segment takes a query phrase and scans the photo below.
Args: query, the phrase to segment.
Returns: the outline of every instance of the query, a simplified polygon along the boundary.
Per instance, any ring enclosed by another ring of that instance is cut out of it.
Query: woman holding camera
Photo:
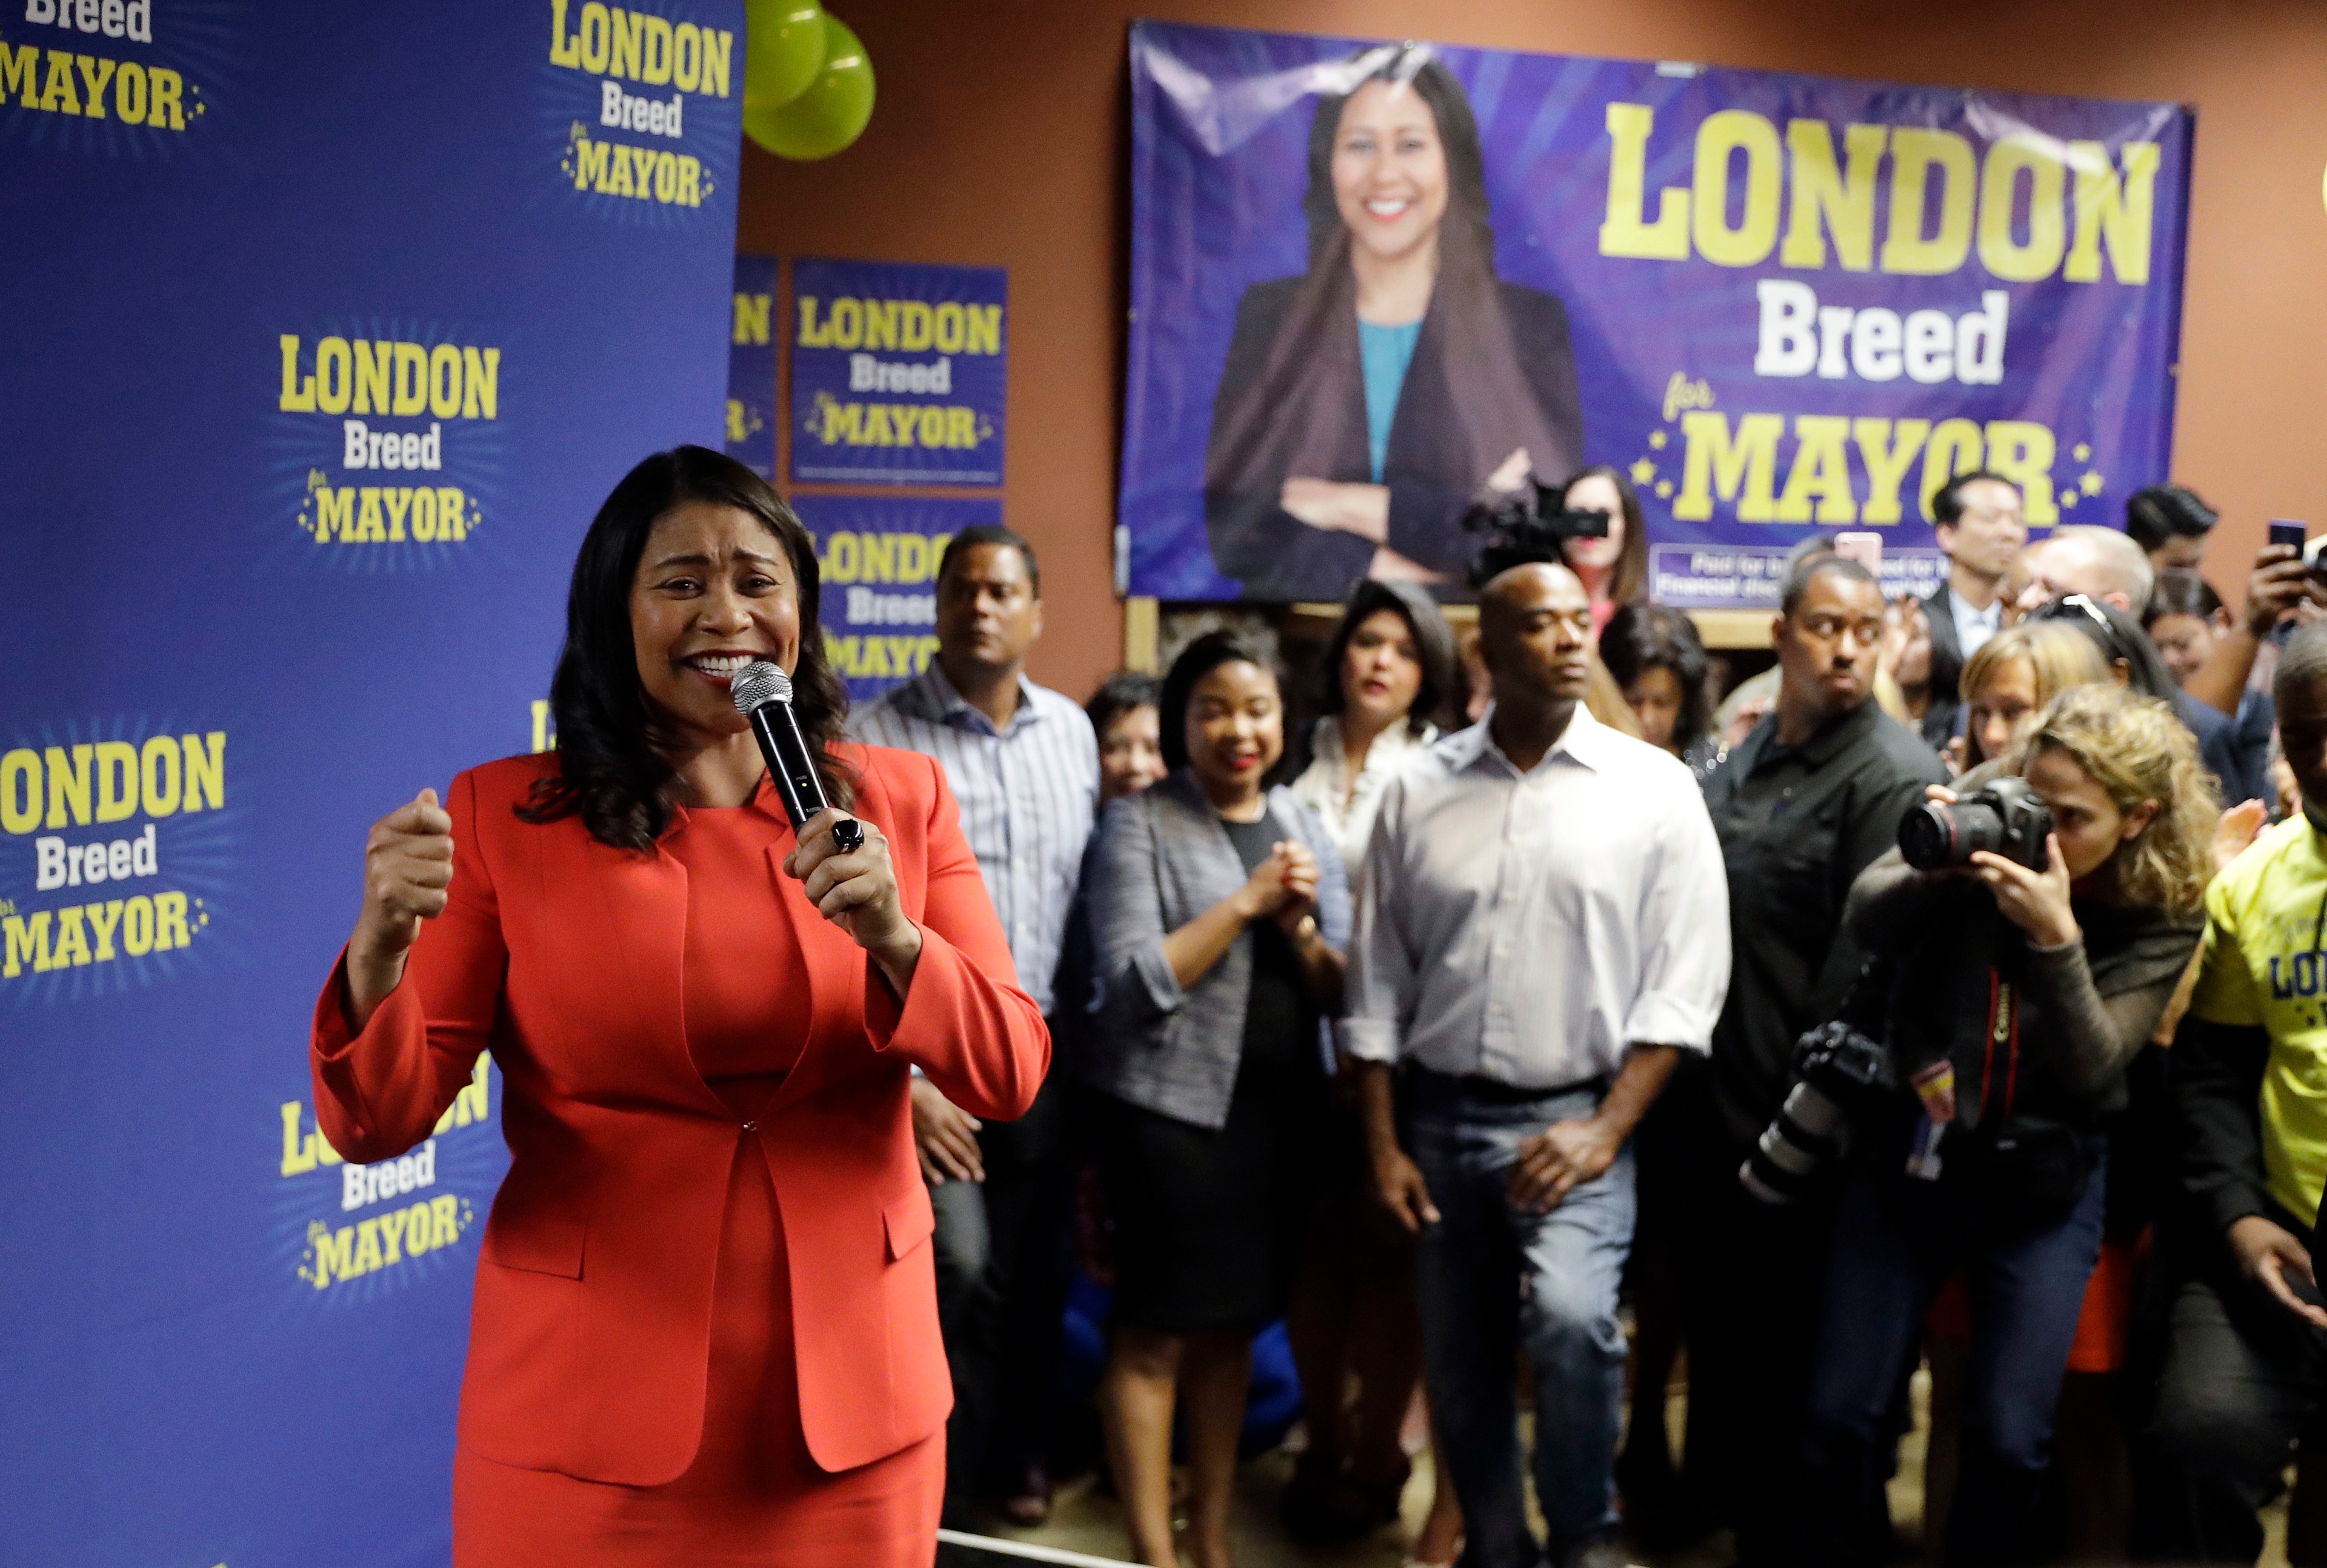
[[[1874,959],[1845,1016],[1884,1041],[1886,1083],[1854,1108],[1855,1135],[1837,1203],[1808,1434],[1800,1562],[1841,1564],[1859,1560],[1893,1399],[1930,1305],[1951,1271],[1964,1271],[1974,1321],[1958,1488],[1941,1555],[1948,1563],[2009,1564],[2029,1561],[2058,1395],[2103,1229],[2107,1118],[2126,1104],[2125,1069],[2149,1037],[2196,943],[2218,802],[2191,736],[2164,705],[2103,684],[2070,690],[2044,711],[2012,760],[1963,779],[1964,797],[1933,789],[1934,841],[1984,835],[2009,853],[1982,847],[1938,870],[1917,871],[1896,851],[1870,866],[1853,888],[1848,919]]]

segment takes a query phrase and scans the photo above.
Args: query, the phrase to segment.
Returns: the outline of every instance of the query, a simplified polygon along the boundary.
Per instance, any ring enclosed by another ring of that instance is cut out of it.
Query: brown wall
[[[1050,630],[1033,663],[1036,677],[1079,696],[1118,660],[1122,614],[1111,593],[1111,534],[1118,443],[1126,213],[1126,25],[1135,16],[1365,37],[1429,35],[1449,43],[1727,65],[2050,93],[2184,101],[2199,108],[2174,474],[2223,509],[2208,574],[2234,599],[2268,516],[2300,517],[2327,529],[2327,485],[2317,434],[2327,342],[2327,212],[2322,207],[2322,160],[2327,145],[2327,5],[2268,0],[1957,0],[1944,6],[1878,0],[1480,0],[1429,6],[1375,0],[1153,0],[1136,6],[1108,0],[840,0],[836,9],[864,39],[879,82],[876,115],[857,145],[824,163],[793,165],[746,147],[739,247],[751,252],[1006,266],[1012,275],[1006,517],[1043,555]]]

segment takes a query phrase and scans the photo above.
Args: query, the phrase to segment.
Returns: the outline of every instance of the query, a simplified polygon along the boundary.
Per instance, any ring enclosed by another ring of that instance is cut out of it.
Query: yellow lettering
[[[353,413],[389,415],[392,404],[391,388],[395,344],[388,341],[356,340],[352,343],[354,371]]]
[[[1930,498],[1942,484],[1958,473],[1983,466],[1984,443],[1979,425],[1967,419],[1956,418],[1940,421],[1928,438],[1921,477],[1920,510],[1925,521],[1931,520]]]
[[[315,388],[316,406],[320,412],[334,415],[343,414],[350,406],[352,378],[350,348],[347,340],[337,336],[330,336],[320,340],[316,354]]]
[[[64,906],[56,910],[58,924],[56,944],[50,967],[61,968],[69,964],[84,966],[93,961],[83,924],[84,909],[80,906]]]
[[[14,47],[0,41],[0,103],[5,103],[9,90],[15,90],[22,107],[33,107],[38,104],[38,68],[41,51],[31,43]]]
[[[608,8],[598,0],[588,0],[579,13],[579,34],[576,47],[582,69],[592,74],[602,74],[607,68],[612,24]]]
[[[45,83],[38,106],[41,110],[79,116],[82,111],[75,82],[73,53],[65,50],[51,49],[47,51],[49,67]]]
[[[2092,142],[2070,142],[2068,159],[2074,169],[2075,238],[2062,275],[2068,282],[2096,282],[2099,276],[2099,249],[2105,238],[2115,276],[2119,283],[2139,285],[2148,283],[2155,178],[2160,162],[2159,147],[2153,143],[2126,143],[2122,151],[2123,181],[2111,166],[2105,145]]]
[[[223,754],[227,735],[222,730],[199,736],[190,733],[181,736],[184,769],[183,811],[191,813],[203,809],[205,798],[210,808],[219,809],[224,807]]]
[[[317,507],[314,537],[318,543],[328,542],[336,532],[342,540],[352,540],[354,534],[354,490],[348,487],[326,487],[315,492]]]
[[[184,125],[182,101],[182,79],[176,70],[164,67],[154,66],[148,68],[151,101],[144,123],[173,130],[183,130]]]
[[[136,814],[139,804],[137,750],[130,744],[119,742],[97,742],[95,752],[97,795],[96,821],[101,824],[121,821]]]
[[[14,978],[21,974],[25,961],[30,959],[35,973],[46,972],[55,966],[51,956],[50,931],[51,912],[44,909],[26,918],[12,914],[0,919],[0,931],[5,931],[5,952],[0,952],[0,977]]]
[[[1905,417],[1895,422],[1881,418],[1861,417],[1853,422],[1853,434],[1869,477],[1869,499],[1860,513],[1860,521],[1871,525],[1896,524],[1902,515],[1898,494],[1900,483],[1930,431],[1930,421]]]
[[[734,297],[734,314],[733,342],[738,345],[765,346],[770,342],[771,295],[737,293]]]
[[[799,322],[796,338],[798,344],[802,347],[821,348],[829,346],[829,320],[818,322],[818,302],[816,296],[803,295],[798,299]]]
[[[609,182],[610,144],[581,136],[574,143],[575,189],[606,191]]]
[[[282,1177],[288,1178],[313,1171],[318,1163],[315,1152],[316,1136],[302,1134],[303,1106],[300,1101],[283,1102],[280,1107],[283,1141],[283,1151],[280,1170]]]
[[[581,64],[578,41],[568,36],[565,28],[568,0],[551,0],[553,29],[550,51],[551,63],[575,70]]]
[[[1977,171],[1970,144],[1954,132],[1916,127],[1898,127],[1892,135],[1893,167],[1889,230],[1882,254],[1881,269],[1892,273],[1935,275],[1955,271],[1967,257],[1972,238]],[[1939,175],[1939,219],[1935,234],[1923,234],[1927,193],[1934,170]]]
[[[967,330],[963,352],[974,355],[992,355],[1001,352],[1002,305],[967,305]]]
[[[1982,263],[1994,275],[2008,281],[2027,282],[2049,277],[2060,264],[2066,241],[2062,198],[2063,167],[2046,143],[2023,131],[2006,135],[1989,148],[1983,171],[1979,201],[1978,251]],[[2023,172],[2028,175],[2030,191],[2028,235],[2024,242],[2014,236],[2013,223],[2017,182]]]
[[[89,117],[101,120],[105,117],[103,100],[104,90],[116,68],[116,62],[108,58],[80,55],[77,57],[83,84],[87,88],[86,112]]]
[[[1794,426],[1797,446],[1786,485],[1775,507],[1776,521],[1849,524],[1856,519],[1857,510],[1852,492],[1846,444],[1851,423],[1847,416],[1797,415]]]
[[[1732,109],[1715,112],[1703,122],[1696,135],[1694,182],[1694,240],[1699,255],[1721,266],[1747,266],[1760,264],[1774,247],[1779,223],[1782,166],[1777,132],[1766,118],[1749,111]],[[1734,229],[1728,225],[1726,209],[1732,154],[1741,152],[1746,156],[1746,184],[1740,222]]]
[[[1849,125],[1845,130],[1846,165],[1837,172],[1830,128],[1823,120],[1794,119],[1786,127],[1791,162],[1791,206],[1780,261],[1788,267],[1823,268],[1827,259],[1826,234],[1830,233],[1838,262],[1845,270],[1865,271],[1872,266],[1877,170],[1890,134],[1886,126]]]
[[[1600,254],[1615,257],[1662,259],[1687,259],[1689,244],[1689,193],[1686,189],[1668,187],[1658,192],[1658,215],[1653,221],[1643,221],[1647,143],[1653,126],[1653,111],[1648,105],[1612,102],[1605,107],[1605,126],[1612,146],[1604,218],[1599,232]]]
[[[706,95],[722,98],[729,97],[730,62],[733,36],[728,31],[706,28],[702,30],[702,51],[701,89]]]
[[[2056,454],[2056,438],[2049,427],[2034,422],[1999,420],[1986,425],[1986,467],[2011,481],[2023,491],[2023,516],[2030,527],[2048,527],[2060,520],[2051,474]]]
[[[0,828],[14,835],[33,832],[41,824],[42,813],[42,779],[40,755],[29,748],[15,748],[0,756]]]
[[[173,891],[153,894],[155,950],[187,947],[190,943],[187,894]]]
[[[612,42],[606,74],[637,80],[641,73],[640,37],[642,15],[623,8],[611,8],[612,26]]]
[[[1683,488],[1673,502],[1673,517],[1682,520],[1709,520],[1715,498],[1734,503],[1736,519],[1742,522],[1773,521],[1773,482],[1776,443],[1785,429],[1781,415],[1749,414],[1740,417],[1734,439],[1725,415],[1716,411],[1696,411],[1683,415],[1686,453]]]
[[[120,899],[84,906],[89,922],[97,938],[95,959],[99,962],[114,959],[117,956],[113,941],[113,934],[120,920],[124,904]]]
[[[333,1232],[319,1228],[313,1235],[314,1264],[311,1281],[319,1292],[336,1280],[344,1280],[360,1272],[353,1253],[354,1227],[343,1227]]]
[[[278,408],[287,412],[310,412],[316,408],[314,377],[300,377],[298,361],[300,341],[295,334],[282,334],[279,338],[282,364],[282,385]],[[0,47],[0,54],[5,54],[5,47]]]
[[[51,830],[69,826],[89,826],[92,819],[92,796],[91,775],[94,748],[90,743],[79,743],[70,748],[70,766],[65,748],[51,746],[45,749],[45,763],[48,778],[48,812],[46,825]]]

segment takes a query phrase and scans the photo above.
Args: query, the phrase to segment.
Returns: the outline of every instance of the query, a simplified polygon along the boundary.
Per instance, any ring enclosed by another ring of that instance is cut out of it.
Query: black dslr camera
[[[1875,1097],[1887,1083],[1887,1054],[1883,1046],[1839,1019],[1803,1034],[1795,1050],[1795,1081],[1784,1103],[1738,1171],[1741,1182],[1757,1199],[1774,1207],[1798,1202],[1818,1171],[1842,1152],[1851,1118]]]
[[[1515,493],[1499,493],[1475,503],[1460,520],[1463,528],[1483,538],[1481,553],[1471,570],[1472,587],[1480,587],[1511,566],[1540,562],[1557,563],[1564,561],[1563,545],[1572,538],[1607,537],[1610,517],[1604,510],[1569,510],[1561,505],[1563,492],[1532,481]]]
[[[2034,870],[2042,871],[2048,863],[2047,840],[2054,826],[2051,811],[2023,778],[2003,777],[1950,805],[1930,801],[1911,809],[1899,826],[1899,845],[1908,864],[1925,871],[1966,865],[1974,853],[1986,849]]]

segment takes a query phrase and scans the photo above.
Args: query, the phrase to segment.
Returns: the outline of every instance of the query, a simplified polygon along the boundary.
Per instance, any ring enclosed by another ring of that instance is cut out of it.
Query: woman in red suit
[[[911,1067],[977,1116],[1015,1117],[1030,1106],[1049,1061],[1043,1018],[1023,992],[940,770],[921,755],[841,743],[845,693],[823,657],[813,542],[784,502],[749,470],[709,450],[685,446],[639,464],[609,496],[580,548],[552,699],[561,750],[476,767],[381,819],[369,838],[363,911],[319,1003],[311,1046],[318,1115],[332,1146],[352,1162],[384,1160],[420,1143],[487,1049],[505,1073],[504,1130],[513,1158],[481,1242],[454,1472],[454,1561],[463,1568],[525,1564],[928,1564],[933,1556],[950,1395],[933,1293],[930,1208],[916,1162],[907,1105]],[[836,853],[827,811],[796,839],[727,687],[744,662],[765,658],[792,674],[799,718],[835,795],[864,826],[861,849]]]

